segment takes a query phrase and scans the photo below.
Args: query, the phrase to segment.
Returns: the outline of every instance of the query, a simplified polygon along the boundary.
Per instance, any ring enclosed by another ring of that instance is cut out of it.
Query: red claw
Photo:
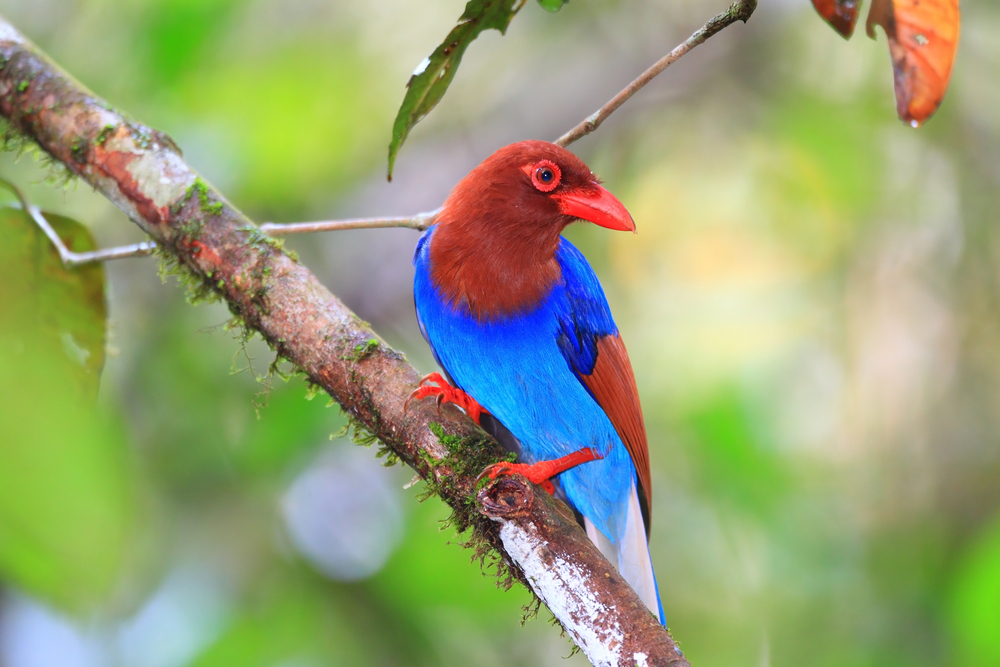
[[[501,462],[487,467],[477,478],[477,482],[485,476],[494,481],[499,475],[507,475],[520,474],[533,483],[539,485],[550,494],[554,494],[554,486],[550,480],[550,478],[580,464],[595,460],[603,459],[603,455],[588,447],[577,451],[558,459],[543,461],[532,464]]]
[[[420,381],[417,389],[410,393],[404,404],[404,411],[406,410],[410,401],[417,400],[432,396],[436,396],[438,408],[444,403],[451,403],[463,409],[470,418],[480,425],[480,417],[485,411],[474,399],[459,388],[451,386],[440,374],[435,372],[424,376]],[[424,385],[431,382],[438,386]]]

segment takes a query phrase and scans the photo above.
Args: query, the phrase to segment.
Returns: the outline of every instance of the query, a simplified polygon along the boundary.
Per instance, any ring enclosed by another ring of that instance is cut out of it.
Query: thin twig
[[[54,241],[64,265],[71,268],[86,264],[128,258],[149,256],[157,245],[150,241],[123,246],[80,253],[75,253],[67,250],[63,244]],[[50,230],[45,233],[51,240],[53,237]],[[38,222],[38,218],[33,214],[33,218]]]
[[[20,202],[20,208],[26,210],[57,250],[64,265],[69,268],[97,262],[151,255],[157,244],[151,241],[81,253],[77,253],[68,249],[37,207],[29,202],[19,187],[1,178],[0,185],[13,192]],[[297,234],[356,229],[399,228],[408,228],[420,231],[428,229],[441,211],[440,207],[432,211],[425,212],[409,217],[354,219],[293,223],[265,223],[260,226],[260,230],[269,236],[276,237]]]
[[[738,20],[747,21],[756,8],[757,0],[736,0],[727,11],[716,16],[644,72],[636,79],[601,108],[555,141],[557,145],[564,147],[593,132],[615,111],[636,93],[671,65],[687,53],[710,37]]]
[[[144,256],[150,254],[156,243],[151,242],[143,242],[127,246],[77,253],[68,249],[62,240],[51,226],[38,207],[28,201],[22,190],[14,184],[4,179],[0,179],[0,186],[4,187],[13,193],[19,201],[21,210],[26,211],[36,224],[43,232],[56,249],[63,263],[67,268],[71,268],[90,263],[130,257]]]
[[[261,231],[271,236],[282,236],[296,234],[357,229],[396,228],[407,228],[423,231],[429,228],[441,211],[440,207],[432,211],[420,213],[409,217],[379,218],[365,218],[295,223],[265,223],[259,226]]]

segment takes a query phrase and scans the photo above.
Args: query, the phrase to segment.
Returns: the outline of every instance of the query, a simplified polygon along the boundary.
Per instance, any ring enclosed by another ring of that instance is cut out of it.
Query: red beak
[[[635,232],[635,223],[623,204],[606,189],[594,181],[588,186],[552,195],[559,205],[560,213],[591,222],[596,225],[615,230]]]

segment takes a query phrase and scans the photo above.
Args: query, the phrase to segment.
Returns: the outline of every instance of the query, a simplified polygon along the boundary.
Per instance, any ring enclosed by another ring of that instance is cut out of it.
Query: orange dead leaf
[[[893,64],[897,113],[901,119],[917,127],[936,111],[946,92],[958,43],[960,24],[959,0],[873,0],[866,26],[868,35],[874,39],[874,25],[881,25],[886,32]]]
[[[860,9],[860,0],[812,0],[814,6],[821,17],[825,20],[840,34],[846,39],[850,38],[853,33]]]

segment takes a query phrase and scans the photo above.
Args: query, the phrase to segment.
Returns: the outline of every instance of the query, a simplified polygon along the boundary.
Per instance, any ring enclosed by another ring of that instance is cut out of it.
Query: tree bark
[[[371,433],[388,452],[410,465],[453,509],[457,529],[471,528],[481,555],[497,554],[501,569],[528,585],[546,604],[592,662],[600,666],[689,665],[669,635],[576,524],[566,507],[521,477],[501,478],[476,493],[475,479],[483,467],[504,455],[497,445],[457,409],[447,406],[438,413],[432,401],[415,402],[404,412],[404,400],[417,385],[418,375],[401,354],[386,345],[308,271],[191,170],[169,136],[130,120],[72,80],[0,16],[0,113],[10,124],[9,130],[28,138],[108,198],[157,242],[162,260],[173,263],[197,295],[225,300],[232,312],[337,401],[361,428]]]

